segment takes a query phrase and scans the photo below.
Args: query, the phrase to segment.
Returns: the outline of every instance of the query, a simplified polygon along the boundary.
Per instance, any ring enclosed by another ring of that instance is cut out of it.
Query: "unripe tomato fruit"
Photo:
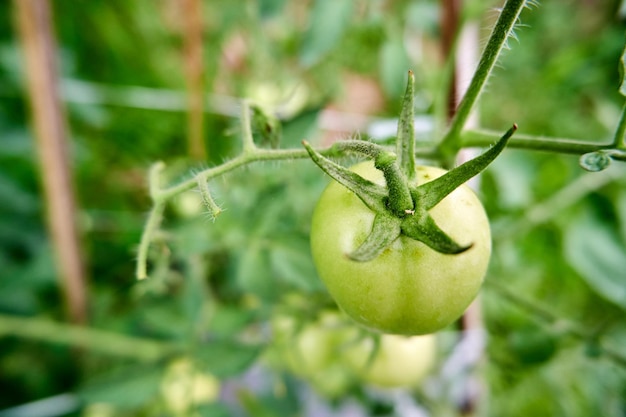
[[[311,234],[312,255],[319,275],[339,307],[357,322],[370,329],[392,334],[417,335],[431,333],[441,329],[460,317],[478,293],[488,266],[491,250],[491,240],[489,223],[481,202],[470,188],[464,185],[458,188],[429,211],[440,228],[461,245],[473,244],[471,248],[460,254],[454,255],[441,254],[418,241],[402,236],[374,260],[366,262],[352,261],[345,255],[354,251],[370,233],[375,214],[353,193],[333,180],[322,194],[313,214]],[[386,184],[383,175],[369,160],[351,168],[363,177],[381,185]],[[447,172],[439,168],[419,166],[417,170],[417,180],[419,184],[429,181]]]
[[[168,366],[161,382],[161,393],[169,410],[176,415],[180,415],[187,414],[190,410],[199,405],[214,402],[219,397],[220,389],[220,381],[212,375],[201,371],[195,368],[191,360],[187,358],[175,359]]]
[[[316,320],[298,325],[297,318],[286,315],[276,315],[272,320],[273,343],[268,356],[269,364],[275,369],[285,369],[309,382],[317,393],[328,398],[337,398],[345,395],[352,382],[352,375],[343,363],[343,358],[339,356],[341,346],[352,333],[353,327],[345,327],[344,322],[336,312],[326,311],[321,313]]]
[[[348,363],[357,374],[365,381],[373,385],[386,388],[415,386],[420,383],[433,367],[436,361],[436,336],[432,334],[417,336],[381,335],[379,348],[374,352],[375,347],[373,338],[368,338],[355,345],[346,351],[345,356]],[[370,360],[371,353],[375,356]]]

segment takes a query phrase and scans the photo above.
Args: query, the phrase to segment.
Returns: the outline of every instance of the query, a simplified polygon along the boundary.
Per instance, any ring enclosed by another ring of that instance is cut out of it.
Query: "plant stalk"
[[[51,343],[67,345],[109,355],[144,361],[155,361],[177,351],[179,347],[167,343],[141,338],[128,336],[117,333],[85,327],[60,323],[40,318],[22,317],[0,314],[0,337],[10,336],[31,339]]]
[[[475,73],[469,86],[461,101],[452,121],[449,129],[439,146],[439,150],[444,159],[451,160],[461,146],[460,134],[479,96],[488,80],[507,41],[515,25],[526,2],[525,0],[507,0],[496,23],[489,40],[482,55]]]

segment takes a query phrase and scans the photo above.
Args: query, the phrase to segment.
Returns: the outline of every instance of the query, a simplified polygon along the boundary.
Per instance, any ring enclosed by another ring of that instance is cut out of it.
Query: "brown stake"
[[[185,52],[185,65],[189,108],[188,113],[188,148],[189,156],[196,160],[206,160],[207,156],[206,147],[204,141],[204,79],[203,48],[202,5],[200,0],[182,0],[183,13],[182,17]]]
[[[14,0],[22,49],[24,54],[29,96],[31,107],[43,188],[47,211],[47,221],[55,253],[58,274],[61,279],[69,319],[75,323],[85,323],[87,318],[87,302],[85,272],[80,249],[78,228],[76,224],[77,214],[73,187],[72,187],[64,111],[61,105],[57,84],[58,80],[55,57],[55,49],[50,6],[48,0]]]

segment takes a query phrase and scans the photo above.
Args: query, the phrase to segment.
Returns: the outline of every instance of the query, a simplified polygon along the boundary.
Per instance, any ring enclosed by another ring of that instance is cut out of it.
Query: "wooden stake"
[[[77,214],[74,193],[71,181],[70,162],[66,140],[67,135],[64,112],[61,104],[57,87],[58,81],[55,57],[56,50],[53,32],[50,6],[48,0],[14,0],[21,43],[25,59],[25,67],[35,135],[47,212],[47,221],[55,253],[58,275],[61,279],[69,319],[75,323],[85,323],[87,318],[87,302],[85,272],[80,249],[78,228],[76,224]]]
[[[184,56],[189,107],[188,114],[188,151],[191,158],[197,160],[206,160],[207,156],[206,147],[204,141],[204,74],[203,51],[202,5],[200,0],[182,0],[182,6],[183,10],[182,17],[185,54]]]

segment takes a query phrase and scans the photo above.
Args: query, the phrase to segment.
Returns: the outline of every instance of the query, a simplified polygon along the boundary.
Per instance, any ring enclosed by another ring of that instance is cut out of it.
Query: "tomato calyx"
[[[333,150],[339,154],[354,153],[373,159],[375,168],[382,172],[387,186],[379,185],[334,162],[317,152],[304,140],[303,145],[314,163],[332,178],[354,193],[375,215],[371,231],[358,248],[347,255],[350,259],[360,262],[367,262],[377,257],[399,237],[404,236],[421,242],[436,251],[445,254],[459,254],[472,247],[472,242],[465,244],[459,244],[440,228],[428,212],[454,190],[485,169],[503,150],[517,128],[516,123],[506,132],[496,144],[482,154],[447,172],[442,176],[423,184],[415,184],[416,171],[415,165],[413,119],[413,74],[409,71],[409,80],[399,121],[396,148],[397,154],[392,152],[377,144],[365,141],[355,140],[340,141],[333,144]]]
[[[518,125],[513,125],[494,146],[479,156],[455,168],[438,178],[420,185],[414,185],[407,180],[397,165],[395,155],[376,144],[362,141],[348,141],[338,142],[334,145],[338,151],[358,153],[373,157],[376,168],[382,171],[387,184],[386,188],[374,183],[319,154],[305,140],[303,144],[311,158],[320,168],[335,180],[357,195],[366,206],[376,214],[370,233],[359,247],[347,256],[354,261],[365,262],[376,258],[401,235],[420,241],[438,252],[446,254],[458,254],[470,249],[473,243],[462,245],[456,242],[439,227],[429,213],[432,208],[458,187],[483,170],[502,152]]]

